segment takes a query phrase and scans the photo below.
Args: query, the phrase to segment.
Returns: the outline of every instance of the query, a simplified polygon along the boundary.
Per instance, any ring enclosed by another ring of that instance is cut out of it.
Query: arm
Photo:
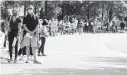
[[[31,33],[31,32],[26,26],[26,24],[23,25],[24,29],[25,30],[29,33]]]
[[[20,36],[21,30],[21,23],[19,23],[18,26],[18,36]]]
[[[36,27],[32,32],[34,35],[35,31],[36,33],[38,29],[38,24]]]
[[[39,22],[39,18],[37,17],[36,16],[37,23],[36,21],[37,26],[36,27],[32,32],[32,34],[33,34],[38,31]]]
[[[29,33],[31,33],[31,31],[27,28],[26,23],[27,25],[27,21],[26,17],[24,17],[23,22],[23,26],[24,30],[28,32]]]

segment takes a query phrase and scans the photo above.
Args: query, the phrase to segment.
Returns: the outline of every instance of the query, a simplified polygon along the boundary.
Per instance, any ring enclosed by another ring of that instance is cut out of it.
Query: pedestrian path
[[[1,70],[3,75],[25,75],[23,74],[30,75],[78,75],[88,75],[86,74],[93,75],[127,75],[127,63],[126,57],[127,59],[127,54],[119,51],[118,50],[116,51],[109,48],[105,45],[105,42],[111,39],[113,39],[121,36],[122,37],[127,35],[119,34],[94,34],[82,34],[84,35],[79,35],[56,37],[47,38],[45,52],[47,56],[45,57],[41,56],[36,58],[43,63],[41,64],[33,64],[32,60],[31,62],[27,64],[25,63],[26,57],[21,61],[17,61],[19,62],[16,64],[10,64],[6,62],[8,61],[2,60],[1,66],[2,70]],[[8,57],[7,52],[6,52],[4,53],[3,53],[3,57]],[[3,52],[5,51],[1,51]]]

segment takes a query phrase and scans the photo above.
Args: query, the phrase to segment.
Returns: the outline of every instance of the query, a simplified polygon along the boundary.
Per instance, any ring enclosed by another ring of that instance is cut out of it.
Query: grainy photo
[[[2,0],[0,3],[0,9],[1,13],[0,16],[0,75],[127,75],[127,0],[15,0]]]

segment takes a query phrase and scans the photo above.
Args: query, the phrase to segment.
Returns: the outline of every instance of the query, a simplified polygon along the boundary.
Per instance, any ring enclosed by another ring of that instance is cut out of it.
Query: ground
[[[32,61],[30,63],[26,64],[25,62],[26,56],[22,61],[18,61],[18,63],[16,64],[9,64],[5,59],[1,59],[1,74],[4,75],[127,75],[127,38],[126,40],[127,34],[125,33],[109,33],[101,34],[103,33],[96,34],[92,34],[88,33],[90,34],[77,35],[79,34],[71,35],[67,35],[52,37],[48,37],[46,43],[45,54],[48,56],[42,57],[44,56],[37,57],[40,62],[41,60],[42,64],[33,64]],[[1,52],[0,56],[6,58],[8,58],[9,57],[7,51],[7,49],[4,49],[0,48]],[[1,41],[0,46],[2,46],[3,38],[2,36],[0,39]]]

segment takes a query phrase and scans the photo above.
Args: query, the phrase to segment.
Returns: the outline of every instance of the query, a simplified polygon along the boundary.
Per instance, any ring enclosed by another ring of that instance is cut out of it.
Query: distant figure
[[[53,17],[50,23],[51,32],[51,36],[56,36],[56,22],[54,18]]]
[[[59,31],[62,36],[64,33],[64,27],[65,29],[64,21],[62,20],[60,20],[59,25]]]
[[[77,26],[79,34],[82,34],[83,32],[83,28],[84,24],[82,20],[81,19]]]
[[[125,24],[123,20],[120,24],[121,30],[122,31],[126,30],[125,29]]]
[[[89,25],[88,21],[85,21],[85,32],[88,33],[89,31]]]

